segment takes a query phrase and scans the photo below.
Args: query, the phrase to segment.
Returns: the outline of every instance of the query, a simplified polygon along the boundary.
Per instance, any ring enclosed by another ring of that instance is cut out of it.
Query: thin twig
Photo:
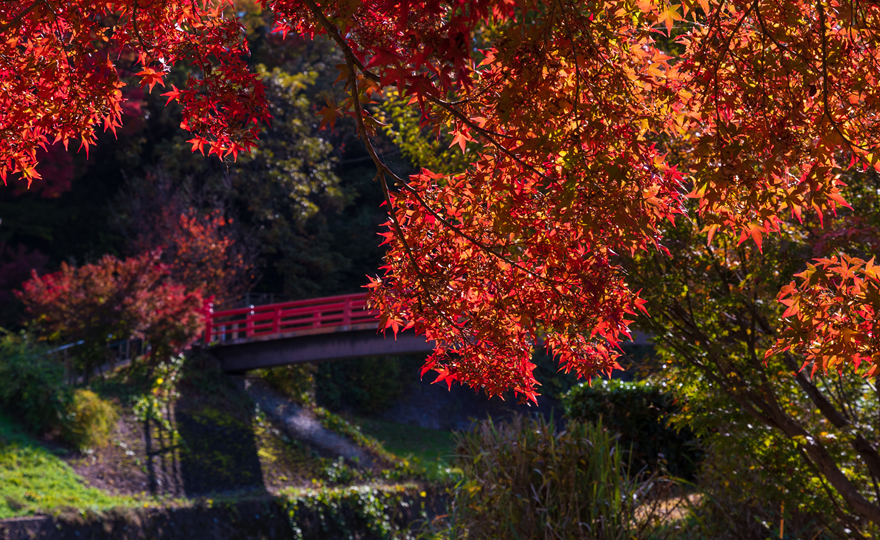
[[[44,4],[46,0],[36,0],[29,6],[16,16],[12,18],[9,22],[1,26],[0,27],[0,33],[4,33],[9,29],[17,24],[23,18],[29,14],[40,4]]]

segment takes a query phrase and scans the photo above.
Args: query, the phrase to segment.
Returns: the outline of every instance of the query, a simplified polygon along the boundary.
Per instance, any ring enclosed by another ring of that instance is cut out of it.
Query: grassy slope
[[[0,518],[5,518],[43,513],[52,513],[68,507],[99,510],[115,506],[128,506],[139,503],[134,498],[111,496],[97,489],[86,487],[80,477],[56,455],[22,432],[6,417],[0,415]]]
[[[451,465],[455,448],[455,442],[452,432],[429,429],[373,419],[355,418],[355,423],[359,424],[363,433],[373,437],[382,443],[387,450],[401,457],[412,456],[418,459],[419,463],[425,467],[427,478],[435,480],[447,478],[452,472]]]

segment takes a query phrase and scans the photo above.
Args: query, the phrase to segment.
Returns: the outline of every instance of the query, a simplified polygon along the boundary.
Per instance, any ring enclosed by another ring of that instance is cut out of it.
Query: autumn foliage
[[[136,1],[38,0],[31,2],[2,2],[0,13],[0,180],[15,172],[28,182],[40,176],[36,169],[38,150],[61,140],[66,148],[70,139],[87,151],[95,142],[95,128],[114,131],[122,125],[123,77],[135,60],[141,84],[151,89],[157,84],[164,86],[163,78],[174,64],[185,62],[199,69],[182,88],[171,87],[166,95],[183,106],[183,128],[194,132],[193,147],[223,156],[253,147],[260,123],[270,118],[262,96],[262,87],[246,65],[247,46],[239,23],[222,15],[226,3],[200,3],[183,0],[142,3]]]
[[[42,276],[35,275],[15,294],[25,305],[34,328],[44,340],[60,344],[83,342],[79,356],[87,372],[105,362],[108,342],[136,338],[143,339],[151,348],[151,358],[158,361],[191,345],[204,329],[204,302],[199,292],[186,292],[184,286],[169,280],[169,267],[159,262],[160,253],[154,252],[123,260],[107,255],[97,263],[77,267],[63,263],[60,271]]]
[[[492,395],[508,389],[531,401],[538,395],[529,355],[542,342],[559,358],[562,368],[589,377],[612,370],[633,314],[646,309],[616,262],[616,255],[663,248],[663,230],[693,197],[708,240],[720,233],[759,245],[787,219],[801,219],[806,211],[831,212],[846,204],[840,193],[842,170],[877,167],[880,141],[880,4],[865,2],[782,0],[586,0],[579,2],[516,0],[329,0],[264,0],[280,35],[329,36],[345,55],[339,78],[350,98],[320,110],[324,124],[350,113],[375,164],[389,213],[385,274],[370,281],[371,298],[389,329],[414,326],[439,343],[426,366],[445,379],[484,388]],[[225,157],[253,147],[259,125],[269,119],[261,83],[248,71],[242,26],[226,2],[66,2],[42,0],[0,5],[0,133],[0,174],[34,178],[37,148],[75,138],[88,150],[96,127],[115,130],[119,126],[123,84],[116,58],[136,58],[141,86],[163,85],[171,66],[183,61],[196,69],[186,86],[164,94],[183,105],[183,128],[193,132],[192,148]],[[470,164],[456,174],[425,170],[407,179],[398,177],[370,143],[381,123],[369,111],[388,89],[410,100],[427,128],[449,135]],[[821,339],[856,340],[852,350],[867,351],[871,336],[853,326],[869,313],[855,306],[856,315],[830,334],[813,325]],[[839,285],[810,278],[802,283],[805,305]],[[843,287],[827,294],[856,295],[853,306],[861,305],[857,288]],[[806,334],[785,334],[780,347],[795,346]],[[859,351],[861,363],[874,359]]]
[[[829,369],[840,372],[851,366],[858,369],[863,361],[869,365],[864,376],[874,376],[880,366],[880,330],[877,316],[880,311],[880,269],[874,265],[874,259],[867,261],[842,255],[819,259],[807,265],[807,270],[795,276],[799,279],[782,288],[778,298],[787,308],[782,316],[784,324],[776,346],[767,351],[767,356],[787,351],[796,353],[805,359],[804,367],[811,365],[811,376],[818,370],[825,374]]]

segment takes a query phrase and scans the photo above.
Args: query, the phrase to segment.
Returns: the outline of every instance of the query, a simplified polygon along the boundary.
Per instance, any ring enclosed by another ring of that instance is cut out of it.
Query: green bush
[[[621,447],[631,449],[633,464],[636,469],[645,467],[653,471],[659,470],[660,461],[664,463],[669,473],[686,478],[693,478],[697,469],[701,455],[694,435],[686,428],[679,429],[668,426],[668,418],[678,410],[673,397],[649,381],[631,382],[606,379],[594,381],[592,386],[584,383],[570,390],[563,399],[566,415],[570,420],[595,422],[600,420],[612,431],[620,434]]]
[[[73,397],[72,389],[64,384],[64,369],[59,360],[46,354],[46,348],[33,342],[26,334],[16,335],[0,330],[0,408],[24,424],[31,431],[42,434],[59,428],[62,424]]]
[[[654,488],[664,483],[655,477],[643,478],[629,474],[629,464],[618,450],[614,436],[599,424],[571,422],[566,430],[557,433],[552,424],[542,418],[532,419],[516,417],[509,423],[496,425],[490,420],[478,424],[472,431],[458,436],[457,463],[464,478],[454,489],[448,529],[441,537],[478,539],[516,538],[529,539],[588,539],[593,540],[647,538],[657,516],[642,505],[658,493]]]
[[[34,433],[60,432],[64,440],[79,449],[103,446],[112,430],[118,417],[115,407],[88,390],[74,388],[64,382],[64,369],[58,358],[46,354],[46,348],[33,342],[26,334],[15,335],[3,331],[0,338],[0,407]]]
[[[261,377],[272,386],[300,405],[307,407],[313,406],[315,402],[315,375],[318,369],[316,365],[308,363],[294,364],[267,369],[256,370],[255,374]]]
[[[352,410],[364,415],[374,414],[388,408],[403,391],[405,381],[410,379],[402,375],[409,375],[413,378],[417,377],[419,368],[423,363],[424,357],[414,356],[404,357],[369,357],[321,363],[318,368],[316,383],[317,402],[322,406],[332,410]]]
[[[65,440],[78,449],[96,448],[106,446],[110,435],[114,430],[119,414],[115,407],[109,402],[102,399],[90,390],[78,389],[74,391],[72,400],[65,416],[62,428],[62,433]]]

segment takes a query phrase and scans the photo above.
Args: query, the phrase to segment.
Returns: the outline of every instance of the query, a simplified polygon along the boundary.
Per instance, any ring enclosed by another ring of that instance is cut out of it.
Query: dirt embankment
[[[167,423],[137,421],[130,410],[125,410],[109,445],[84,454],[71,453],[64,458],[89,485],[114,494],[173,497],[195,497],[245,493],[257,496],[277,495],[282,489],[311,487],[322,480],[322,471],[327,465],[327,460],[342,456],[352,465],[377,477],[387,464],[346,438],[326,429],[310,412],[298,407],[260,381],[250,381],[221,374],[193,374],[181,380],[179,397],[166,413]]]

